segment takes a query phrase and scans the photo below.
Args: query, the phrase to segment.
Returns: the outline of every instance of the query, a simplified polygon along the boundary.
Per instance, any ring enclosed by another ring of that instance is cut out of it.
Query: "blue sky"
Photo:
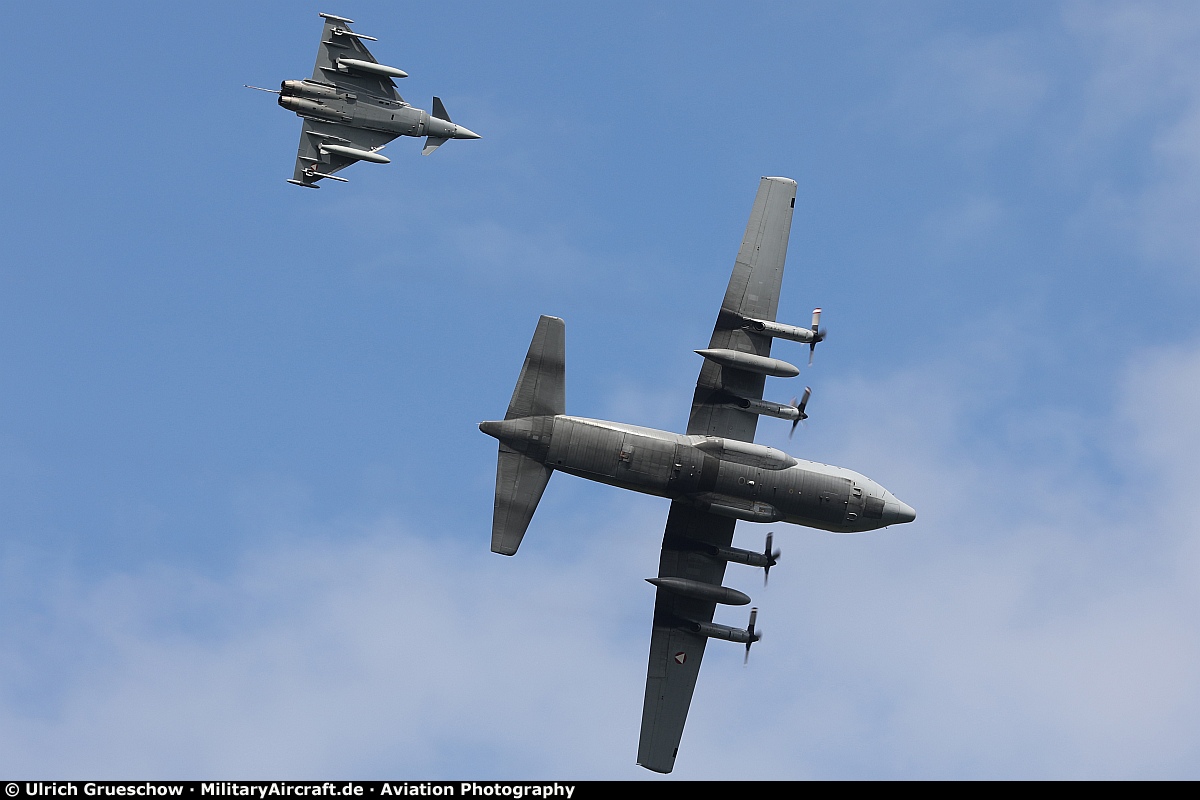
[[[502,415],[539,313],[567,320],[568,412],[682,430],[697,370],[761,175],[788,175],[800,183],[779,318],[801,324],[821,304],[831,336],[798,381],[769,380],[768,397],[783,401],[812,384],[811,423],[789,442],[786,422],[762,420],[758,441],[868,474],[919,510],[915,525],[857,536],[777,529],[784,556],[767,591],[755,571],[731,568],[727,582],[754,595],[766,636],[744,669],[738,647],[710,647],[674,774],[683,778],[1193,778],[1200,762],[1200,533],[1195,514],[1200,383],[1200,10],[1188,2],[609,4],[94,4],[43,2],[18,18],[40,44],[14,57],[0,285],[0,711],[0,771],[34,777],[653,778],[634,764],[657,555],[667,503],[556,475],[517,558],[488,553],[496,445],[474,426]],[[321,10],[354,18],[380,60],[409,71],[399,90],[421,108],[437,93],[455,120],[484,135],[421,158],[416,139],[392,142],[388,167],[360,164],[317,193],[288,186],[300,123],[263,94],[241,89],[310,74]],[[765,529],[742,524],[737,542],[759,547]],[[803,363],[805,348],[781,342],[775,354]]]

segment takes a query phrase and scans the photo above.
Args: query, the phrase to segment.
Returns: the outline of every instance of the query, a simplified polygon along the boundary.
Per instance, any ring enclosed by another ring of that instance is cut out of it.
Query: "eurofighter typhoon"
[[[440,98],[434,96],[432,114],[408,105],[398,93],[393,78],[408,77],[403,70],[379,63],[362,42],[378,40],[351,30],[352,19],[321,13],[325,21],[312,78],[282,81],[280,90],[253,88],[279,94],[278,104],[304,119],[293,178],[287,182],[310,188],[320,188],[316,182],[322,179],[349,182],[333,174],[358,161],[385,164],[391,160],[379,152],[389,142],[400,136],[427,137],[422,153],[427,156],[449,139],[478,139],[482,137],[463,126],[453,124]]]
[[[775,321],[796,193],[795,180],[763,177],[708,348],[696,351],[704,360],[694,394],[686,435],[565,414],[565,325],[561,318],[541,316],[504,419],[480,423],[481,431],[500,440],[490,549],[504,555],[515,555],[553,470],[671,500],[657,577],[646,579],[657,587],[637,764],[663,774],[673,769],[705,647],[710,637],[745,644],[747,659],[751,645],[762,637],[752,608],[746,629],[713,623],[716,604],[747,605],[751,599],[740,590],[722,585],[728,562],[737,562],[768,571],[779,556],[769,532],[762,552],[732,546],[735,522],[788,523],[842,533],[857,533],[915,520],[915,511],[875,481],[849,469],[807,461],[753,442],[759,415],[800,422],[812,391],[805,389],[803,401],[785,404],[762,399],[766,376],[795,377],[799,368],[770,356],[773,338],[808,344],[811,354],[824,335],[816,308],[809,329]]]

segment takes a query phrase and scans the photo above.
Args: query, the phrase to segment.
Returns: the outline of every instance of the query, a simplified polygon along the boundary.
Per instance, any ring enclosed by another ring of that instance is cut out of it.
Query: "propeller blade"
[[[805,409],[812,393],[811,387],[806,387],[802,397],[799,402],[793,397],[790,405],[798,410],[798,415],[792,422],[791,430],[789,432],[789,440],[793,437],[797,425],[808,418]]]
[[[749,637],[747,641],[744,660],[744,665],[748,664],[748,659],[750,651],[751,645],[762,637],[760,632],[756,636],[755,627],[758,609],[753,607],[751,610],[749,624],[747,630]]]
[[[806,387],[801,400],[797,407],[800,414],[799,419],[806,419],[807,415],[805,412],[806,406],[812,394],[811,387]]]
[[[766,536],[766,542],[764,550],[764,555],[768,561],[764,569],[764,588],[768,585],[770,567],[776,565],[776,559],[781,555],[781,551],[773,549],[773,532],[768,532]]]
[[[822,341],[824,337],[824,331],[819,328],[819,325],[822,309],[818,307],[813,309],[811,328],[814,336],[810,344],[810,355],[808,365],[812,366],[816,343]]]

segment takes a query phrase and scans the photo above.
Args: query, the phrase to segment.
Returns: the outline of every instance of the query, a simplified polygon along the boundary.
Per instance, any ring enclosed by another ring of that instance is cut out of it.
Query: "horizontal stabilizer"
[[[445,138],[429,136],[422,150],[422,155],[426,156],[434,152],[439,147],[449,139]]]
[[[517,383],[505,416],[505,420],[536,416],[552,416],[565,414],[565,322],[560,318],[543,315],[539,320]]]
[[[510,556],[516,554],[552,472],[550,468],[501,444],[499,450],[491,546],[493,552]]]

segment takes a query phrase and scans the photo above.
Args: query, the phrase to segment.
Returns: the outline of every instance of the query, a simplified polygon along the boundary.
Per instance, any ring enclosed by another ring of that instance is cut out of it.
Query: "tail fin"
[[[433,102],[432,116],[447,122],[452,122],[440,98],[434,95]],[[429,136],[422,151],[422,155],[428,155],[432,153],[439,147],[449,139],[449,138],[433,136]]]
[[[505,416],[505,420],[565,414],[565,323],[559,317],[541,316]],[[525,456],[501,442],[499,449],[491,546],[492,552],[513,556],[517,551],[551,475],[552,469],[539,461]]]
[[[433,107],[432,114],[433,116],[451,123],[452,121],[445,108],[443,103],[439,97],[435,96],[433,98]]]
[[[560,318],[542,315],[538,323],[506,414],[505,419],[565,414],[565,322]]]

